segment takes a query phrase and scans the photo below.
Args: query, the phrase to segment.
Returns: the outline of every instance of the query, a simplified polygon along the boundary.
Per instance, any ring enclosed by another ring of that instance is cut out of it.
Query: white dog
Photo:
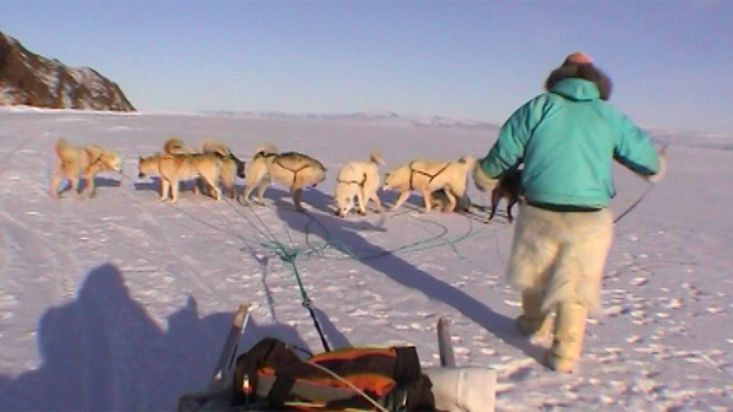
[[[335,214],[340,217],[346,217],[354,206],[354,197],[356,197],[358,206],[358,213],[361,215],[366,215],[366,208],[370,199],[374,202],[376,213],[381,212],[382,208],[381,202],[377,194],[380,184],[379,166],[384,163],[380,156],[376,153],[371,153],[369,161],[353,161],[345,164],[338,172],[334,194],[334,201],[337,209]]]
[[[432,198],[432,192],[443,189],[448,201],[448,206],[443,209],[444,212],[453,212],[457,203],[456,198],[462,198],[466,194],[468,173],[475,167],[476,159],[471,156],[465,156],[456,161],[429,161],[417,159],[389,171],[385,176],[383,190],[397,190],[401,192],[397,201],[391,210],[396,210],[407,200],[413,190],[420,192],[424,198],[425,212],[430,212],[433,203]]]

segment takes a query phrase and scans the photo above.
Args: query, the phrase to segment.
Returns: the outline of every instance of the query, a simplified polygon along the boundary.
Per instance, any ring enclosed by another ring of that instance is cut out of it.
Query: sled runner
[[[438,323],[438,337],[441,367],[421,369],[415,347],[347,348],[317,354],[303,360],[284,342],[271,338],[264,338],[244,353],[237,355],[237,344],[249,316],[246,306],[240,306],[234,317],[233,323],[208,388],[202,393],[184,395],[179,399],[178,410],[183,412],[292,410],[299,411],[438,411],[473,412],[494,410],[496,375],[493,369],[476,367],[456,367],[454,354],[450,339],[447,320],[441,318]]]

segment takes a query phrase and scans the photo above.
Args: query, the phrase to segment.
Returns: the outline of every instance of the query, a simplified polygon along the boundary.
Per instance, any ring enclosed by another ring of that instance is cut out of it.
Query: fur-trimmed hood
[[[609,77],[599,69],[592,64],[564,64],[550,73],[545,83],[545,87],[548,92],[557,92],[556,88],[566,79],[582,79],[592,83],[596,86],[599,98],[605,101],[609,99],[612,91],[612,83]],[[566,95],[561,92],[557,94]],[[572,98],[572,96],[565,96]]]

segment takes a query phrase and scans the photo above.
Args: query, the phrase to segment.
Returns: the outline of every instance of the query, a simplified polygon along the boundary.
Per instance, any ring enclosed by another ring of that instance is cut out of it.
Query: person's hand
[[[474,179],[474,183],[477,189],[482,192],[491,192],[498,184],[498,179],[493,179],[484,171],[479,162],[476,163],[473,174]]]

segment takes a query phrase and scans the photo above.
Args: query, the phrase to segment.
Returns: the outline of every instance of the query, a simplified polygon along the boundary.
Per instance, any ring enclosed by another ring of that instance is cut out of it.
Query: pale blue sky
[[[91,66],[118,83],[135,106],[142,111],[247,110],[299,113],[339,113],[369,111],[395,111],[402,114],[435,114],[501,123],[521,104],[541,92],[546,75],[571,51],[585,50],[615,82],[611,102],[645,127],[715,132],[733,136],[733,2],[633,1],[409,2],[367,1],[356,2],[126,1],[85,2],[0,0],[0,30],[20,40],[28,49],[74,66]]]

